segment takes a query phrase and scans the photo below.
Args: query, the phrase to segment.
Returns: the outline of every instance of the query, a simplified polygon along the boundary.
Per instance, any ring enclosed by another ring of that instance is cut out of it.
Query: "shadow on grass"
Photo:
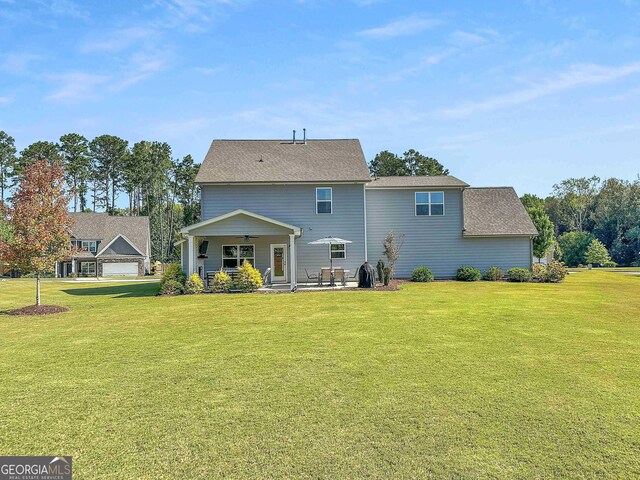
[[[144,297],[155,296],[159,290],[159,285],[156,283],[142,283],[138,284],[133,284],[106,286],[79,288],[75,288],[63,289],[62,292],[76,296],[100,296],[104,295],[119,298]]]

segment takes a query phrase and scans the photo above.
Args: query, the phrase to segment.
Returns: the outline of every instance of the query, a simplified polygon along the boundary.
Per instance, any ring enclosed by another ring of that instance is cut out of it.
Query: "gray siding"
[[[368,256],[370,263],[375,264],[379,258],[384,258],[382,244],[389,229],[398,234],[405,234],[404,242],[396,268],[396,276],[400,278],[409,277],[414,267],[422,265],[428,266],[437,278],[454,278],[458,266],[469,265],[484,270],[494,265],[506,270],[512,267],[530,267],[531,256],[530,247],[530,239],[521,237],[467,238],[462,237],[462,199],[461,190],[444,190],[445,202],[445,216],[415,216],[414,207],[415,191],[428,191],[428,189],[367,189]]]
[[[140,256],[140,253],[128,242],[123,238],[119,237],[109,246],[101,256],[119,256],[123,255],[128,256]]]
[[[328,247],[323,245],[308,245],[308,242],[327,236],[341,237],[354,243],[347,245],[347,258],[343,260],[334,260],[334,266],[343,266],[352,272],[364,262],[364,224],[363,185],[310,185],[253,185],[215,186],[203,185],[201,191],[202,219],[206,220],[239,209],[244,209],[283,222],[300,227],[303,231],[303,237],[296,239],[297,259],[297,276],[299,281],[306,281],[305,268],[312,272],[329,265]],[[256,244],[257,267],[262,271],[269,266],[269,243],[288,243],[288,236],[259,235],[258,239],[251,239],[250,242]],[[315,214],[315,207],[316,186],[331,186],[333,190],[333,214]],[[207,271],[219,268],[222,243],[210,236],[209,249],[212,253],[206,263]],[[234,238],[231,244],[243,243],[242,239]],[[233,233],[237,233],[241,225],[235,224]],[[256,233],[250,231],[243,231],[240,235]],[[226,234],[231,230],[225,229],[221,230]]]

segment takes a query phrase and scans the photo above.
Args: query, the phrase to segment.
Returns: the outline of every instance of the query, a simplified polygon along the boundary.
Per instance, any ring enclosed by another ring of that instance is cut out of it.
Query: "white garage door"
[[[138,263],[132,262],[134,263],[104,263],[102,266],[103,271],[102,272],[103,276],[138,276]]]

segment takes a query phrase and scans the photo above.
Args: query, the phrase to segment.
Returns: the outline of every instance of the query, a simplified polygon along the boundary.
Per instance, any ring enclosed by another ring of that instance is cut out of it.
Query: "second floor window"
[[[94,253],[98,252],[97,251],[97,241],[82,241],[80,247],[81,251],[88,251]]]
[[[317,187],[316,190],[316,214],[332,214],[332,187]]]
[[[444,216],[444,196],[443,192],[415,192],[415,216]]]

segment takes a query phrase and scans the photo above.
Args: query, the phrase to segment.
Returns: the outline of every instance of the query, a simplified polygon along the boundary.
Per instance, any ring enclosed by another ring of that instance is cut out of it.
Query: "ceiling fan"
[[[248,242],[250,239],[259,238],[258,236],[246,235],[242,235],[244,236],[238,236],[234,238],[243,238],[245,242]]]

